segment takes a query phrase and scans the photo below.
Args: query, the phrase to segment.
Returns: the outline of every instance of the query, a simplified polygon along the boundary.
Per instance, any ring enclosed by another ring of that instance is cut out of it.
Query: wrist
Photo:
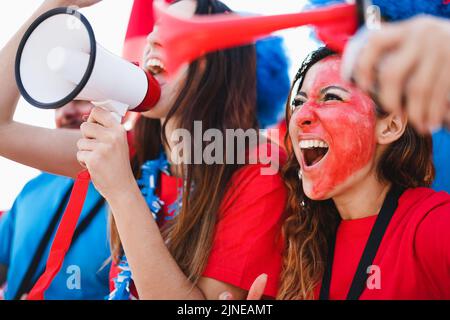
[[[68,7],[72,5],[71,1],[67,0],[45,0],[41,6],[47,10],[49,10],[60,7]]]
[[[38,10],[38,12],[43,12],[41,13],[57,8],[62,7],[66,7],[67,5],[65,1],[61,0],[45,0],[41,5]]]
[[[140,190],[136,182],[133,177],[128,179],[125,181],[121,181],[119,185],[108,193],[104,195],[107,201],[111,207],[122,206],[127,206],[131,202],[135,201],[141,194]]]

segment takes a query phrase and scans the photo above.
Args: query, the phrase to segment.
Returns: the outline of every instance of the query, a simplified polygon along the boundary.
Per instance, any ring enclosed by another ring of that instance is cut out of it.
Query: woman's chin
[[[143,116],[150,119],[163,119],[167,116],[169,109],[164,101],[159,101],[154,107],[147,111],[142,113]]]
[[[326,190],[320,190],[320,188],[310,181],[306,180],[308,179],[303,179],[302,183],[303,187],[303,190],[306,196],[310,199],[316,201],[321,201],[325,200],[330,199],[330,192]]]

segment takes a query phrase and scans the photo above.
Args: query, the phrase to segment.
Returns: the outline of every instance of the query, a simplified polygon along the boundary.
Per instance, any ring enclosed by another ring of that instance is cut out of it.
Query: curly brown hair
[[[305,194],[298,173],[300,166],[296,158],[287,133],[285,141],[289,155],[287,164],[283,168],[282,173],[289,192],[288,196],[286,213],[287,217],[283,227],[286,248],[284,254],[283,269],[278,299],[288,300],[295,299],[314,299],[317,287],[321,281],[327,261],[328,245],[330,239],[335,236],[340,217],[332,199],[321,201],[315,201],[308,198]],[[386,181],[405,188],[429,187],[434,179],[434,167],[432,161],[432,141],[430,135],[420,136],[411,125],[407,125],[405,132],[400,138],[389,146],[382,156],[377,166],[377,174],[380,181]],[[290,101],[295,87],[301,88],[305,77],[309,69],[315,64],[325,58],[337,54],[327,48],[323,47],[310,54],[302,64],[293,82],[286,108],[286,117],[289,131],[289,120],[291,116]],[[376,112],[378,118],[382,118],[388,115],[377,105]]]

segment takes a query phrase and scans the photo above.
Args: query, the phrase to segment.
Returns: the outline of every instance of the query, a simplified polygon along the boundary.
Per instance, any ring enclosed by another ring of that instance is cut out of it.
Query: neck
[[[340,215],[343,220],[354,220],[376,215],[380,212],[382,206],[385,198],[391,186],[391,184],[387,182],[380,182],[377,178],[375,173],[371,173],[370,176],[364,179],[359,183],[352,186],[339,195],[332,198]]]

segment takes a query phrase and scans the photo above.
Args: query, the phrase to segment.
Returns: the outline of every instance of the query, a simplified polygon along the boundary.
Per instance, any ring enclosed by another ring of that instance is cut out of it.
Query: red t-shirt
[[[431,299],[450,299],[450,195],[444,192],[438,193],[426,188],[408,189],[400,198],[398,207],[387,229],[374,261],[373,265],[380,269],[372,269],[371,277],[379,277],[379,288],[375,285],[378,278],[372,278],[370,289],[366,287],[360,298],[364,300]],[[347,295],[363,251],[377,216],[373,216],[361,219],[342,221],[338,229],[337,234],[330,290],[330,299],[345,299]]]
[[[268,274],[268,283],[264,294],[270,297],[275,297],[277,293],[282,263],[283,242],[281,235],[281,229],[287,194],[284,184],[280,175],[261,175],[261,169],[268,165],[254,164],[245,166],[234,173],[221,205],[212,248],[203,276],[234,285],[245,290],[249,290],[251,285],[258,276],[264,273]],[[182,185],[180,179],[162,174],[160,186],[160,198],[164,203],[162,220],[168,216],[168,208],[178,197],[179,189]],[[286,162],[286,153],[280,149],[279,160],[281,164]],[[115,278],[118,272],[117,267],[113,266],[111,270],[111,280]],[[271,152],[270,146],[268,156]]]

